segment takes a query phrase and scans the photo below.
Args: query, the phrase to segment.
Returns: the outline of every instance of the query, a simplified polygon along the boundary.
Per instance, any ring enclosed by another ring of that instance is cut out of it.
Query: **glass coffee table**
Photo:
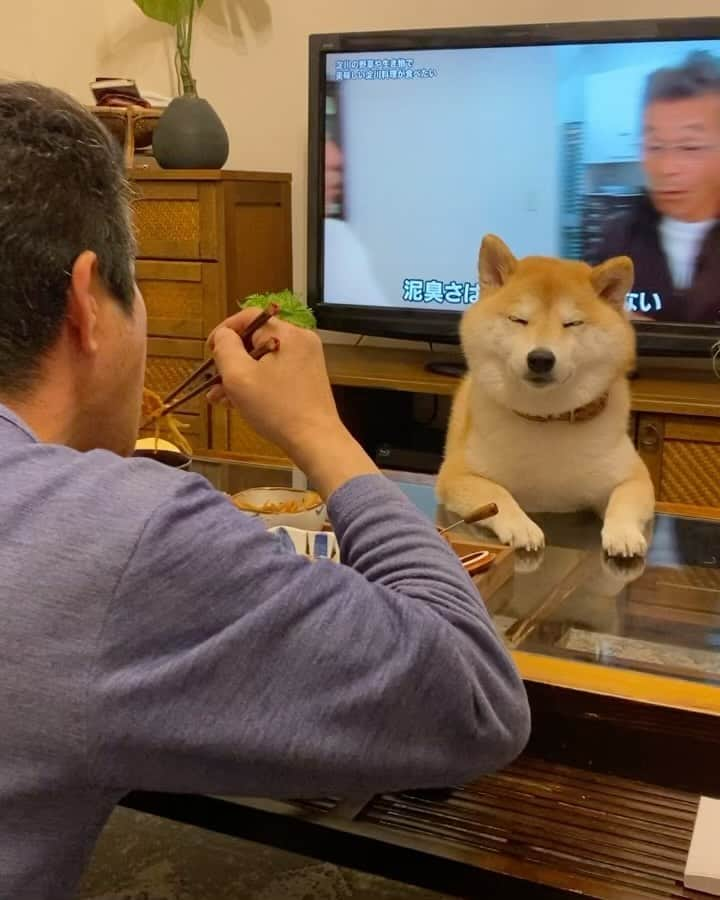
[[[600,544],[600,523],[593,515],[539,516],[548,544],[540,558],[515,554],[511,571],[484,599],[498,629],[513,654],[526,684],[533,714],[533,734],[525,754],[506,771],[440,792],[412,791],[397,795],[293,801],[132,793],[124,802],[134,808],[440,891],[447,896],[559,897],[581,894],[611,900],[642,898],[701,898],[681,885],[699,794],[720,795],[720,533],[720,509],[689,516],[687,510],[659,506],[646,565],[616,566],[605,561]],[[435,505],[431,478],[389,473],[416,505],[443,526],[457,518]],[[473,526],[460,526],[463,538],[491,541],[491,535]],[[214,480],[206,463],[202,473]]]

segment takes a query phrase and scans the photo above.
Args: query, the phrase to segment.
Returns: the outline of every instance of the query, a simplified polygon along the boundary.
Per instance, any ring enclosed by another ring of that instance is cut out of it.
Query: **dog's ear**
[[[480,290],[484,291],[503,286],[516,269],[517,260],[505,243],[497,236],[491,234],[485,236],[480,247],[478,263]]]
[[[632,260],[625,256],[620,256],[611,259],[591,269],[591,282],[595,291],[599,297],[614,307],[620,310],[624,309],[627,295],[632,289],[634,278],[634,266]]]

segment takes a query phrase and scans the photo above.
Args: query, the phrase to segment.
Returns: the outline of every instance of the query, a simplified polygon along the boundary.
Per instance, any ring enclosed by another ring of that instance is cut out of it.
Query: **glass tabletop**
[[[601,521],[589,514],[533,516],[545,532],[547,545],[541,556],[514,555],[510,578],[483,598],[501,635],[512,650],[554,658],[590,662],[608,668],[656,674],[720,687],[720,520],[658,514],[648,535],[650,547],[646,563],[622,566],[605,560],[600,541]],[[444,527],[458,517],[436,504],[433,476],[393,472],[385,472],[421,511]],[[256,473],[236,460],[217,459],[193,465],[221,489],[230,490],[233,477],[252,478],[251,483],[270,483],[268,470]],[[498,543],[490,532],[477,526],[459,526],[453,534],[489,543]],[[275,483],[289,483],[290,473],[277,471]]]
[[[594,514],[532,516],[545,531],[547,546],[541,555],[515,554],[512,576],[485,600],[498,630],[512,649],[551,656],[720,685],[720,520],[658,514],[648,534],[650,547],[645,563],[618,564],[604,558],[600,537],[601,523]],[[414,477],[404,479],[390,475],[418,507],[444,527],[458,517],[436,504],[431,479]],[[493,534],[479,526],[461,526],[453,531],[456,535],[494,543]]]

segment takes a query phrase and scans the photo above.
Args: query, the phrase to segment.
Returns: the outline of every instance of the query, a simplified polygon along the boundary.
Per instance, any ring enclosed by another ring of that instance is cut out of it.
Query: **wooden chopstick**
[[[252,355],[252,335],[270,319],[279,312],[279,306],[272,302],[254,319],[240,335],[246,350]],[[214,364],[214,360],[210,358],[204,362],[166,396],[163,401],[163,407],[169,405],[179,394],[199,377],[209,370]],[[209,379],[195,391],[183,399],[191,399],[213,384],[219,382]],[[173,404],[172,409],[177,408]]]
[[[165,403],[157,417],[166,415],[182,405],[209,390],[209,388],[217,384],[221,383],[221,376],[218,374],[203,383],[193,390],[169,403]],[[258,360],[269,353],[276,352],[279,346],[279,341],[275,338],[270,338],[268,341],[251,351],[250,355],[253,359]]]
[[[167,405],[195,380],[210,369],[214,364],[214,360],[212,357],[207,360],[199,367],[191,372],[189,376],[166,396],[163,401],[163,406]]]
[[[240,336],[244,344],[247,351],[252,354],[252,344],[250,340],[253,334],[271,318],[278,314],[280,308],[278,304],[274,303],[270,303],[262,313],[251,322],[249,326],[244,330]]]
[[[450,525],[438,530],[438,534],[442,535],[462,524],[472,524],[491,517],[498,513],[498,506],[494,503],[487,503],[470,513],[469,515],[454,522]]]

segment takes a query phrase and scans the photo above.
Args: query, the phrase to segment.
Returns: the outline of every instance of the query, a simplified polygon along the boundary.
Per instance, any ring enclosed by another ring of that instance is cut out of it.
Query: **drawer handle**
[[[644,425],[641,429],[639,441],[639,445],[644,449],[651,450],[657,449],[659,445],[659,433],[657,427],[654,425]]]

